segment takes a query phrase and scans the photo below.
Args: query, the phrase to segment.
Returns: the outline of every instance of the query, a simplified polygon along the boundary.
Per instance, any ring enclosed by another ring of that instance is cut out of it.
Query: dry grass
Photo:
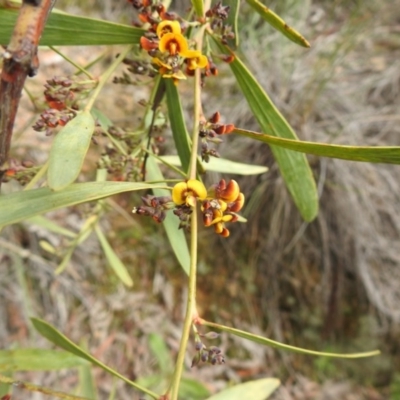
[[[331,399],[388,399],[388,386],[398,373],[400,273],[400,218],[397,208],[400,198],[398,166],[373,165],[310,157],[320,192],[321,213],[311,225],[302,222],[290,199],[267,147],[240,139],[227,142],[220,152],[237,160],[270,165],[269,174],[242,181],[248,200],[246,213],[250,223],[238,229],[229,241],[217,241],[205,235],[202,240],[212,257],[204,257],[199,268],[199,307],[212,318],[286,342],[321,349],[328,347],[350,350],[380,346],[386,354],[377,361],[353,363],[333,363],[291,356],[223,336],[221,346],[229,356],[227,366],[190,371],[190,376],[207,383],[212,391],[219,389],[229,381],[238,381],[266,374],[280,377],[287,381],[275,396],[275,400]],[[176,267],[164,238],[155,235],[157,227],[140,225],[111,211],[104,224],[114,236],[113,244],[135,275],[135,291],[127,291],[108,274],[95,237],[91,237],[75,253],[70,266],[62,276],[54,278],[55,261],[39,247],[39,240],[46,240],[57,246],[63,246],[58,237],[28,225],[7,228],[0,236],[0,279],[4,286],[0,293],[0,326],[0,347],[47,346],[31,329],[27,317],[33,314],[48,320],[77,343],[85,336],[89,351],[130,378],[150,376],[159,370],[156,357],[149,351],[148,334],[155,332],[161,334],[173,355],[177,349],[183,310],[182,274]],[[295,129],[300,139],[330,143],[361,145],[399,145],[400,63],[400,43],[396,34],[399,30],[400,2],[395,0],[379,5],[372,0],[361,3],[356,1],[314,2],[277,2],[270,4],[311,41],[312,49],[302,50],[270,30],[255,17],[248,14],[243,29],[242,51],[256,76]],[[228,73],[221,72],[218,91],[210,85],[206,98],[208,115],[217,109],[231,122],[250,129],[258,129]],[[75,372],[56,373],[28,373],[18,377],[68,391],[79,382]],[[27,130],[14,153],[26,152],[40,160],[49,141]],[[71,229],[78,229],[85,217],[85,210],[76,209],[55,213],[55,218]],[[101,399],[112,390],[112,378],[95,369],[95,376]],[[135,398],[131,390],[117,382],[117,399]],[[133,200],[122,196],[118,202],[129,211]],[[57,68],[53,63],[41,72],[43,78]],[[125,104],[129,111],[131,105],[128,93]]]

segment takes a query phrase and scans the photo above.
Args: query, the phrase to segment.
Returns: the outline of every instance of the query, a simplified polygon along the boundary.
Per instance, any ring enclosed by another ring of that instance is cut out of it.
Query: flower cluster
[[[201,362],[206,362],[212,365],[221,364],[225,363],[225,359],[222,353],[221,349],[215,346],[210,346],[208,349],[205,344],[201,341],[200,336],[204,337],[208,339],[214,339],[220,336],[215,332],[209,332],[205,334],[196,334],[195,345],[196,353],[192,360],[192,364],[191,367],[197,366]]]
[[[228,237],[230,233],[226,227],[226,223],[231,222],[236,222],[238,219],[236,212],[240,211],[244,204],[244,195],[240,191],[239,185],[236,181],[232,180],[227,184],[225,180],[221,180],[218,184],[212,185],[207,191],[202,183],[197,180],[188,180],[190,181],[177,183],[173,189],[172,198],[178,209],[183,206],[185,210],[193,208],[198,199],[201,203],[201,209],[203,216],[203,222],[205,227],[213,226],[216,233],[224,237]],[[179,214],[181,221],[187,221],[188,214],[181,211]],[[182,218],[183,214],[186,218]]]
[[[218,136],[231,133],[235,128],[233,124],[228,124],[224,125],[219,123],[220,117],[220,112],[215,112],[207,121],[200,123],[199,131],[199,135],[202,139],[201,152],[202,160],[209,163],[210,156],[219,157],[218,152],[213,148],[209,148],[209,143],[219,144],[223,140],[217,137]]]
[[[238,217],[236,213],[242,209],[245,199],[236,181],[232,180],[228,183],[224,180],[211,186],[207,192],[203,183],[197,180],[191,179],[176,184],[172,191],[172,197],[156,197],[152,196],[142,197],[144,205],[133,209],[133,213],[141,215],[151,216],[156,222],[162,222],[165,217],[165,211],[175,207],[173,213],[180,218],[179,228],[189,227],[190,222],[190,218],[197,203],[199,203],[201,211],[203,215],[203,222],[205,227],[213,226],[215,232],[223,237],[228,237],[230,233],[225,224],[238,221]]]
[[[163,20],[156,25],[154,34],[151,30],[147,36],[142,36],[140,40],[141,47],[149,53],[152,57],[152,62],[157,68],[160,74],[166,78],[172,78],[175,80],[186,79],[186,75],[182,72],[182,66],[186,63],[186,74],[193,75],[195,69],[199,69],[207,67],[208,63],[207,57],[197,50],[190,49],[187,40],[183,35],[180,23],[176,20]]]
[[[40,132],[42,131],[46,131],[46,135],[50,135],[54,130],[55,128],[64,126],[77,115],[76,111],[80,109],[79,103],[82,99],[86,98],[88,94],[93,88],[96,82],[94,81],[86,82],[80,82],[74,78],[60,77],[54,77],[46,81],[44,94],[45,100],[49,108],[42,112],[38,121],[33,125],[33,129]]]

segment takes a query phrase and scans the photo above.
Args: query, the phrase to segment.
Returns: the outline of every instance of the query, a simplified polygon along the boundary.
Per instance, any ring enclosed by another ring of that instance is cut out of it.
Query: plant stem
[[[97,98],[103,87],[117,67],[131,50],[133,46],[129,46],[124,50],[122,51],[116,59],[111,65],[102,75],[96,88],[89,99],[89,100],[84,109],[84,111],[90,111],[93,106],[94,103]]]
[[[197,317],[196,302],[196,286],[197,264],[197,241],[198,237],[197,232],[198,219],[196,211],[194,209],[191,220],[190,251],[191,257],[189,279],[188,297],[184,325],[175,369],[172,381],[168,392],[171,391],[171,395],[170,400],[177,400],[178,396],[179,386],[182,374],[187,345],[189,338],[191,326],[194,318]]]

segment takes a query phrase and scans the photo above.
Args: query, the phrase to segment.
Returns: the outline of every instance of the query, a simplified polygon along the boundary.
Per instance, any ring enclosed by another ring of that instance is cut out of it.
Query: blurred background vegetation
[[[235,176],[247,198],[244,214],[248,219],[248,224],[236,224],[228,240],[222,240],[207,232],[201,232],[198,296],[199,310],[205,318],[252,331],[289,344],[323,351],[350,352],[380,348],[382,356],[364,360],[335,360],[288,354],[223,335],[217,342],[226,354],[227,363],[222,366],[203,366],[189,371],[186,376],[203,384],[208,391],[215,392],[228,384],[268,375],[282,379],[283,385],[274,396],[274,400],[331,399],[400,399],[400,215],[398,208],[400,197],[399,167],[309,157],[319,189],[321,210],[317,219],[309,224],[302,221],[283,183],[268,146],[238,137],[230,137],[219,149],[220,154],[236,161],[268,165],[269,173],[249,178]],[[33,315],[46,319],[77,343],[84,342],[90,352],[129,378],[154,385],[169,374],[179,342],[187,278],[178,266],[161,226],[130,215],[131,208],[140,201],[137,196],[123,194],[115,198],[102,223],[114,248],[128,267],[136,285],[131,291],[123,287],[108,268],[96,237],[89,237],[74,253],[69,266],[61,276],[55,277],[53,271],[59,259],[45,250],[40,243],[46,242],[61,252],[66,251],[67,241],[29,222],[4,229],[0,237],[0,321],[0,348],[48,347],[30,327],[28,316]],[[311,50],[300,48],[273,30],[243,3],[240,15],[240,52],[255,75],[302,140],[355,145],[400,145],[400,1],[348,0],[279,0],[264,3],[309,39]],[[227,68],[221,65],[218,79],[208,79],[202,98],[207,116],[219,110],[227,122],[248,129],[259,129]],[[136,104],[147,95],[146,88],[109,85],[98,105],[117,125],[126,128],[137,123],[141,110]],[[30,128],[38,112],[24,95],[12,153],[13,158],[44,162],[51,140]],[[73,13],[130,23],[133,13],[124,0],[115,1],[57,2],[59,7]],[[47,50],[41,52],[42,67],[38,76],[26,85],[32,97],[42,101],[43,82],[54,75],[70,73],[71,67]],[[26,372],[17,376],[30,381],[70,391],[80,381],[76,371],[64,370],[60,372]],[[78,231],[91,205],[52,212],[51,218],[60,225]],[[94,378],[101,399],[116,385],[118,399],[133,398],[132,390],[94,368]],[[83,47],[76,49],[59,49],[83,65],[106,49]],[[189,93],[186,104],[189,127],[191,108],[190,87],[182,84],[179,91]],[[92,174],[97,153],[93,150],[86,168],[88,175]],[[207,397],[199,390],[187,398],[202,399]],[[116,47],[106,50],[110,60],[118,51]],[[167,152],[170,133],[167,129],[163,152]],[[176,9],[187,9],[188,3],[174,4]],[[194,351],[187,355],[188,366]]]

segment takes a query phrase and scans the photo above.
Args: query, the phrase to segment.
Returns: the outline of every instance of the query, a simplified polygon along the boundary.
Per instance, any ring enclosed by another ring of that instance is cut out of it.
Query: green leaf
[[[81,395],[89,399],[93,400],[98,399],[98,397],[97,390],[92,371],[92,367],[91,365],[87,365],[79,368],[79,375],[80,391]]]
[[[318,195],[315,181],[305,155],[290,151],[276,146],[271,146],[271,149],[277,162],[288,189],[304,220],[311,221],[318,215]],[[281,137],[288,139],[297,140],[297,136],[254,77],[239,58],[235,55],[234,61],[229,64],[243,93],[244,94],[252,112],[260,125],[263,131],[274,136]],[[224,46],[217,42],[221,50],[226,51]]]
[[[264,166],[247,164],[236,162],[229,160],[221,158],[216,158],[212,157],[208,163],[204,163],[203,166],[205,170],[231,174],[244,175],[252,175],[261,174],[267,172],[268,168]],[[161,156],[160,159],[171,165],[176,166],[181,166],[180,161],[178,156],[170,155],[165,156]]]
[[[26,222],[30,224],[39,226],[57,234],[59,234],[70,238],[74,238],[76,234],[73,232],[60,226],[56,223],[47,218],[38,215],[38,216],[33,217],[28,219]]]
[[[187,275],[189,275],[190,257],[188,246],[183,230],[178,229],[179,221],[177,217],[171,212],[167,212],[166,217],[163,223],[166,233],[172,249],[180,264]],[[164,178],[160,170],[153,157],[149,157],[147,163],[147,170],[146,175],[149,180],[158,181],[163,181]],[[158,188],[153,188],[153,192],[155,196],[170,196],[171,192],[167,190]]]
[[[166,87],[166,99],[170,124],[175,144],[184,172],[187,173],[189,168],[191,147],[191,142],[184,119],[182,108],[178,91],[176,86],[171,79],[164,79]]]
[[[188,378],[182,378],[180,382],[179,391],[179,398],[182,399],[199,400],[203,400],[209,396],[210,392],[202,383],[197,380]]]
[[[268,398],[280,385],[280,381],[278,379],[270,378],[265,378],[256,380],[236,385],[223,390],[220,392],[208,398],[207,400],[242,400],[246,399],[257,400],[264,400]]]
[[[309,42],[299,33],[294,29],[287,25],[285,21],[258,0],[246,0],[249,5],[266,21],[275,29],[282,33],[285,36],[295,43],[307,48],[311,47],[310,46]]]
[[[196,13],[198,17],[203,17],[204,15],[204,9],[203,0],[191,0],[191,2]]]
[[[234,335],[251,341],[257,343],[284,350],[315,356],[323,356],[335,358],[343,358],[350,359],[370,357],[375,356],[380,354],[380,350],[377,350],[366,352],[347,354],[343,354],[322,352],[305,349],[281,343],[267,338],[244,331],[237,329],[218,324],[201,319],[199,323],[204,326],[207,326],[214,329],[218,329],[229,333]]]
[[[78,115],[73,119],[55,136],[52,147],[50,151],[49,162],[47,177],[48,184],[51,189],[55,191],[59,191],[65,188],[74,182],[80,173],[85,157],[90,145],[93,131],[95,126],[93,118],[89,111],[84,111]]]
[[[46,46],[77,45],[102,45],[125,44],[138,44],[145,30],[126,25],[113,23],[107,21],[78,16],[71,15],[54,10],[50,15],[45,27],[42,37],[39,45]],[[19,10],[0,8],[0,45],[8,45]]]
[[[396,146],[359,146],[337,145],[284,139],[260,133],[237,128],[233,132],[272,145],[280,146],[287,149],[319,156],[362,162],[400,164],[400,147]]]
[[[0,350],[0,371],[43,371],[65,369],[78,367],[86,365],[88,362],[68,352],[42,349],[17,349],[15,350]]]
[[[0,227],[28,219],[36,215],[42,214],[60,208],[70,206],[107,197],[116,194],[130,191],[151,189],[158,186],[153,184],[121,182],[91,182],[85,183],[72,184],[62,191],[54,192],[48,188],[42,188],[26,191],[22,191],[0,196]],[[165,186],[160,185],[159,187],[165,188]]]
[[[105,236],[97,224],[95,227],[95,231],[97,235],[104,253],[110,266],[113,270],[117,276],[126,286],[131,287],[133,286],[133,281],[127,270],[127,269],[115,252],[107,240]]]
[[[32,323],[36,330],[44,337],[54,344],[73,354],[86,360],[98,366],[104,370],[117,377],[121,379],[130,385],[143,392],[149,395],[155,399],[160,398],[157,394],[150,391],[145,388],[138,385],[134,382],[128,379],[92,356],[74,343],[52,326],[46,322],[40,319],[35,318],[31,318]]]
[[[152,353],[156,358],[158,362],[159,367],[162,374],[169,374],[173,369],[171,354],[162,336],[156,333],[151,333],[153,334],[149,334],[148,339],[149,346]]]
[[[230,7],[229,11],[228,16],[225,23],[226,25],[231,27],[232,31],[235,35],[233,39],[228,39],[227,43],[230,48],[235,49],[239,46],[239,41],[238,20],[240,4],[240,0],[224,0],[223,5]]]
[[[48,398],[59,398],[67,400],[92,400],[86,398],[69,394],[62,392],[56,391],[52,389],[38,385],[34,385],[28,382],[13,379],[6,376],[0,374],[0,383],[10,384],[20,389],[32,392],[36,392],[40,393],[40,396],[45,395],[52,396]]]

